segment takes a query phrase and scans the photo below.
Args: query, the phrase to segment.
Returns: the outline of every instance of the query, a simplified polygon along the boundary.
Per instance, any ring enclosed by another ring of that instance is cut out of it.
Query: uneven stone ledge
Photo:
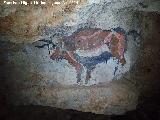
[[[112,83],[105,85],[101,85],[85,86],[64,86],[49,87],[33,86],[30,88],[26,86],[27,87],[16,89],[15,88],[11,98],[9,98],[12,103],[12,104],[19,105],[23,104],[27,105],[32,104],[36,105],[51,106],[59,108],[68,109],[74,109],[80,111],[87,112],[91,112],[99,114],[109,114],[107,115],[114,114],[121,114],[131,110],[135,109],[137,104],[138,94],[137,89],[133,84],[126,81],[122,82],[118,81],[113,81]]]

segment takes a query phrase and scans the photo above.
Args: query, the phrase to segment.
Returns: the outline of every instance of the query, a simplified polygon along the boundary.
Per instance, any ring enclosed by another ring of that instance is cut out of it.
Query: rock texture
[[[76,2],[69,0],[63,3],[59,4],[54,4],[55,1],[49,0],[47,0],[45,5],[41,4],[35,5],[36,4],[23,5],[19,4],[9,5],[6,4],[1,1],[0,18],[0,30],[1,34],[6,34],[12,37],[12,40],[15,42],[26,42],[35,41],[35,40],[40,34],[45,26],[54,26],[62,23],[64,20],[66,16],[70,16],[76,8],[78,6],[79,6],[85,2],[85,0],[76,0]],[[29,3],[33,0],[29,0],[27,2]],[[37,2],[40,2],[42,0],[37,0]],[[78,5],[77,3],[78,1]]]
[[[155,6],[160,3],[158,2],[150,0],[137,0],[139,1],[130,0],[118,1],[120,0],[111,1],[107,0],[101,1],[95,1],[91,0],[87,1],[80,0],[78,5],[69,3],[65,4],[51,6],[51,4],[44,6],[37,5],[23,6],[18,5],[14,6],[1,4],[0,13],[1,13],[0,24],[0,47],[1,61],[0,59],[2,77],[1,77],[4,82],[1,86],[7,91],[7,98],[8,104],[17,105],[27,105],[32,104],[36,105],[51,106],[66,109],[75,109],[80,111],[97,113],[102,114],[122,114],[127,111],[135,109],[138,102],[139,95],[148,95],[148,91],[154,87],[158,83],[157,80],[151,82],[151,79],[158,79],[152,76],[156,76],[160,73],[156,67],[160,64],[157,58],[159,51],[159,27],[159,8]],[[127,52],[125,53],[126,59],[126,63],[124,67],[120,66],[119,72],[120,76],[113,76],[115,66],[117,65],[117,61],[113,59],[107,64],[100,64],[93,74],[93,78],[90,84],[77,84],[76,79],[75,70],[65,59],[58,62],[51,60],[49,52],[52,47],[49,45],[39,48],[34,46],[46,44],[41,41],[37,41],[39,37],[44,40],[51,40],[56,44],[62,37],[71,35],[73,33],[78,29],[83,28],[99,28],[105,30],[109,30],[118,27],[122,27],[126,32],[133,29],[142,34],[139,39],[135,39],[134,35],[128,35]],[[150,13],[150,11],[157,12],[155,13]],[[53,36],[55,32],[57,35]],[[79,9],[78,6],[82,6]]]
[[[100,15],[101,15],[105,16],[106,15],[100,14],[101,10],[101,9],[105,9],[105,12],[109,12],[106,14],[111,14],[109,19],[112,19],[112,10],[116,10],[128,8],[139,9],[143,11],[159,11],[158,7],[153,7],[158,5],[156,3],[147,3],[155,0],[137,0],[139,1],[128,0],[120,1],[116,0],[112,2],[109,0],[96,1],[88,0],[67,0],[64,2],[60,4],[54,4],[55,0],[47,0],[45,5],[39,5],[41,4],[36,5],[32,4],[28,5],[17,5],[19,4],[9,5],[5,4],[3,0],[0,3],[1,8],[0,9],[0,32],[3,36],[4,34],[12,40],[10,41],[19,42],[28,42],[35,41],[39,38],[41,33],[46,26],[55,26],[60,24],[63,23],[66,25],[74,25],[88,20],[91,21],[98,21],[95,23],[99,24],[98,19],[102,19],[98,17]],[[32,0],[26,0],[29,4]],[[76,13],[79,8],[81,12]],[[149,7],[145,7],[145,5],[148,6],[148,4],[150,5]],[[93,16],[97,16],[96,20]],[[97,6],[98,10],[94,8]],[[38,3],[41,0],[37,0]],[[84,11],[89,11],[87,12]]]

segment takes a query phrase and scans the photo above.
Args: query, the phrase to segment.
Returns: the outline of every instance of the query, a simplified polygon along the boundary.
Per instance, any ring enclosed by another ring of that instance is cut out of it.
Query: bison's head
[[[52,50],[50,58],[53,60],[59,60],[63,58],[62,52],[63,53],[60,47],[56,47],[56,48]]]

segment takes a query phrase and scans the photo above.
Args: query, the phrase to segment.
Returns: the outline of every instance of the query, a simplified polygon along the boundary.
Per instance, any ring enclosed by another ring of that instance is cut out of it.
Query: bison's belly
[[[94,56],[90,57],[86,56],[88,57],[80,56],[77,54],[75,54],[75,56],[76,60],[84,66],[89,70],[90,70],[94,69],[96,65],[101,63],[106,62],[110,59],[111,56],[112,58],[112,54],[110,52],[104,51],[106,52],[102,52],[101,54]]]

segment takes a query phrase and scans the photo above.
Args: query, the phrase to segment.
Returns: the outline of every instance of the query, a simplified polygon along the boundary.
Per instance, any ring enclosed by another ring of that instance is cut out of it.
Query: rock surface
[[[54,26],[62,23],[66,17],[72,14],[74,9],[76,9],[76,6],[79,6],[85,2],[85,0],[75,0],[79,3],[69,0],[63,3],[56,5],[58,4],[54,4],[54,1],[50,0],[47,0],[45,5],[39,3],[38,5],[32,4],[26,5],[16,4],[10,5],[12,4],[7,5],[4,1],[1,1],[0,18],[0,29],[2,34],[7,34],[7,35],[12,37],[12,41],[17,42],[26,42],[35,41],[35,40],[40,34],[45,26]],[[28,0],[28,4],[29,3],[33,0]],[[37,2],[40,2],[42,0],[37,0]]]
[[[80,1],[76,8],[75,4],[71,4],[68,2],[65,4],[51,6],[51,4],[44,6],[37,6],[33,5],[29,6],[25,6],[15,5],[17,7],[1,4],[0,13],[0,53],[2,57],[0,61],[2,77],[5,81],[6,89],[8,93],[7,99],[9,104],[20,105],[27,105],[32,104],[36,105],[51,106],[66,109],[75,109],[80,111],[97,113],[102,114],[122,114],[127,111],[135,109],[137,104],[139,95],[143,94],[143,95],[147,94],[147,90],[152,89],[157,82],[149,80],[155,77],[150,73],[157,75],[159,71],[155,71],[156,67],[159,63],[158,60],[153,63],[152,62],[159,50],[159,29],[157,28],[159,21],[159,8],[155,6],[160,3],[149,0],[137,0],[139,1],[129,0],[120,1],[118,0],[112,1],[108,0],[104,1],[95,1],[91,0],[87,1],[80,0]],[[64,36],[68,36],[75,32],[77,29],[84,28],[100,28],[106,30],[108,30],[112,28],[121,27],[126,31],[135,30],[142,35],[140,38],[135,41],[133,36],[128,36],[128,42],[127,51],[124,55],[128,56],[127,62],[125,67],[120,68],[120,72],[121,76],[114,77],[113,75],[114,69],[117,64],[116,62],[109,62],[109,64],[100,64],[92,74],[94,79],[91,80],[91,84],[87,84],[77,85],[76,80],[75,69],[64,60],[58,62],[50,59],[50,55],[47,46],[41,49],[36,48],[35,46],[43,43],[37,41],[39,37],[45,40],[51,39],[55,43]],[[147,13],[151,11],[157,12],[157,14]],[[53,37],[54,33],[59,34],[55,37]],[[154,37],[155,42],[149,42],[153,39]],[[156,44],[158,46],[152,49]],[[148,61],[144,62],[146,58]],[[152,84],[150,88],[148,85]],[[151,67],[154,70],[150,70]]]

